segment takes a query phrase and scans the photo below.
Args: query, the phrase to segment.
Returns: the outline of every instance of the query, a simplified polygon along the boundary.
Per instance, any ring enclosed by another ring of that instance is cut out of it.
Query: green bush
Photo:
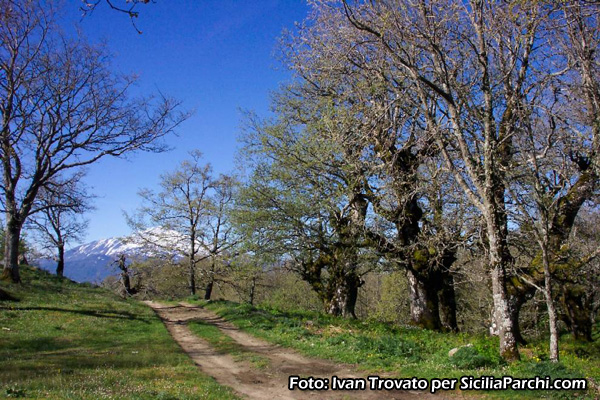
[[[378,351],[382,354],[390,356],[402,357],[414,361],[421,361],[421,348],[417,343],[406,340],[402,340],[397,336],[383,336],[378,339],[376,343]]]
[[[324,341],[329,345],[334,346],[344,345],[349,350],[361,353],[370,353],[382,358],[402,358],[418,362],[421,358],[421,348],[414,342],[407,340],[403,340],[397,337],[390,335],[379,337],[373,337],[365,335],[358,335],[342,334],[329,337]]]
[[[22,398],[26,397],[26,395],[25,390],[13,386],[13,387],[6,388],[5,392],[5,396],[9,398]]]

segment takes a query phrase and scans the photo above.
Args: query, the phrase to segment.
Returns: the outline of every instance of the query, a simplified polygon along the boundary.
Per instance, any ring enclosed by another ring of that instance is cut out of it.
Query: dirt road
[[[338,390],[313,391],[288,390],[289,375],[297,375],[304,378],[311,376],[330,379],[334,375],[340,378],[366,378],[366,374],[359,373],[348,366],[322,360],[307,358],[292,350],[263,341],[241,331],[209,310],[196,306],[184,303],[174,306],[169,306],[149,301],[145,303],[153,308],[164,323],[172,336],[200,368],[205,373],[213,377],[221,384],[231,387],[239,394],[251,399],[401,399],[428,398],[442,399],[444,396],[434,396],[426,392],[400,391],[369,391],[367,382],[367,390]],[[215,350],[209,343],[193,333],[186,324],[192,320],[200,321],[214,325],[231,338],[246,351],[268,359],[268,365],[264,368],[259,368],[247,361],[236,359],[230,355]]]

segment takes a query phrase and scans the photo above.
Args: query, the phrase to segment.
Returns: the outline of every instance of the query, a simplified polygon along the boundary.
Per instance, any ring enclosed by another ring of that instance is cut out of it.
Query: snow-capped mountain
[[[152,228],[140,233],[125,237],[116,237],[90,242],[65,251],[65,266],[64,273],[66,277],[79,282],[88,282],[99,283],[109,276],[119,274],[115,263],[120,254],[125,254],[130,260],[141,259],[160,255],[169,256],[176,259],[182,257],[179,255],[187,249],[182,236],[176,232],[158,228]],[[55,273],[56,261],[41,258],[38,262],[39,267]]]

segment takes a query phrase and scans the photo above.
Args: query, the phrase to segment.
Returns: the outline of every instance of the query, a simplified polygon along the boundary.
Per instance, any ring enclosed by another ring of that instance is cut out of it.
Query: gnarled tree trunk
[[[446,330],[458,333],[456,296],[454,286],[454,280],[452,275],[449,271],[442,274],[442,284],[439,293],[439,311],[442,327]]]
[[[441,330],[441,322],[439,316],[439,312],[438,289],[437,285],[433,285],[431,281],[422,279],[421,275],[410,269],[406,269],[406,275],[409,282],[410,296],[410,310],[412,323],[420,327],[433,330]]]
[[[514,336],[517,343],[524,345],[528,343],[523,337],[521,332],[519,319],[522,306],[526,302],[528,298],[525,294],[525,292],[517,292],[515,288],[509,286],[509,310],[510,316],[512,323]]]
[[[211,277],[208,282],[205,289],[204,300],[210,300],[211,298],[214,285],[214,279]]]
[[[362,283],[359,276],[353,270],[347,271],[341,268],[333,273],[328,282],[324,300],[327,313],[332,315],[339,316],[356,318],[355,310],[358,294],[358,290]]]
[[[566,312],[560,317],[564,321],[576,340],[583,341],[592,342],[592,323],[589,312],[590,307],[586,303],[583,295],[579,289],[574,285],[570,285],[566,286],[563,286],[560,300],[561,304]]]

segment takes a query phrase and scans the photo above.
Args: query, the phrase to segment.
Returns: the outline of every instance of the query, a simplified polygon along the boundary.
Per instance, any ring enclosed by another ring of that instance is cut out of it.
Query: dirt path
[[[231,387],[238,393],[251,399],[396,399],[431,398],[442,399],[444,396],[434,396],[427,392],[399,391],[372,391],[368,389],[363,391],[335,390],[318,391],[314,390],[310,391],[288,390],[289,375],[296,375],[303,377],[328,378],[331,382],[331,377],[335,375],[340,378],[366,378],[366,374],[360,374],[346,366],[322,360],[308,358],[299,354],[292,350],[263,341],[241,331],[211,311],[200,307],[184,303],[174,306],[168,306],[149,301],[145,303],[153,308],[162,320],[173,337],[200,368],[205,373],[213,377],[221,384]],[[257,368],[248,362],[235,359],[230,355],[219,352],[203,339],[192,333],[186,323],[192,320],[202,321],[214,325],[247,351],[268,359],[269,365],[265,368]]]

